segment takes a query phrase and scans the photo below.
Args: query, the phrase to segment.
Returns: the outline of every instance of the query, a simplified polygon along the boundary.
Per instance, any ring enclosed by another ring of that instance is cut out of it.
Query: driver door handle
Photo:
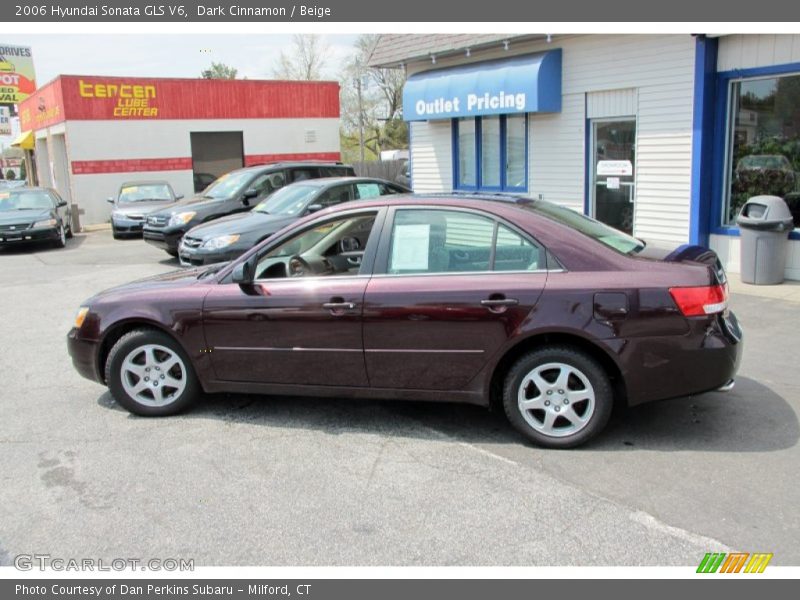
[[[356,304],[352,302],[327,302],[322,305],[324,309],[335,310],[352,310],[356,308]]]
[[[519,304],[519,300],[512,298],[492,298],[480,300],[481,306],[492,307],[515,306]]]

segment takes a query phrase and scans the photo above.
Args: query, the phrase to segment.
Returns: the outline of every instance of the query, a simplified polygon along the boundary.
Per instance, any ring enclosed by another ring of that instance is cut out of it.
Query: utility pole
[[[356,85],[357,89],[358,105],[359,140],[360,160],[363,164],[365,160],[364,137],[364,124],[363,113],[362,90],[362,80],[361,65],[359,61],[357,64],[358,73],[357,71]]]

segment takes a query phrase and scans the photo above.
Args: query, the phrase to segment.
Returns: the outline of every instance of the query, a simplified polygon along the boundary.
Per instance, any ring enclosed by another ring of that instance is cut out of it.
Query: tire
[[[112,235],[113,239],[118,240],[122,239],[123,236],[112,226]]]
[[[66,230],[66,239],[72,239],[74,236],[71,223],[68,223]]]
[[[179,255],[177,250],[167,249],[166,252],[171,256],[175,258],[178,258]]]
[[[66,232],[63,223],[60,223],[58,231],[59,236],[53,243],[54,248],[64,248],[66,245]]]
[[[110,391],[119,404],[132,413],[143,416],[165,416],[175,414],[185,409],[199,397],[201,389],[190,360],[177,342],[164,332],[148,329],[140,329],[127,333],[118,340],[109,353],[105,367],[105,378]]]
[[[522,356],[513,366],[506,377],[503,392],[503,403],[505,412],[512,425],[529,439],[538,445],[549,448],[571,448],[583,444],[601,432],[607,424],[613,407],[613,391],[608,375],[600,364],[588,354],[569,346],[545,346]],[[520,406],[524,402],[531,408]]]

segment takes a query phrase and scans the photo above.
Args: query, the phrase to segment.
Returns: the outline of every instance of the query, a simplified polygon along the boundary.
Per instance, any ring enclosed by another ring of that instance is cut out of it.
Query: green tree
[[[6,173],[6,179],[11,180],[15,180],[16,178],[15,172],[11,169],[8,169]]]
[[[237,69],[223,63],[217,63],[212,61],[210,68],[206,69],[201,72],[201,77],[205,79],[227,79],[229,80],[236,79],[238,73]]]
[[[408,149],[408,126],[402,119],[402,90],[406,79],[404,70],[373,68],[367,66],[380,35],[365,34],[357,37],[352,54],[340,76],[341,88],[341,141],[344,155],[348,159],[354,149],[354,161],[360,157],[359,130],[363,130],[364,142],[364,156],[366,160],[379,158],[381,150]]]

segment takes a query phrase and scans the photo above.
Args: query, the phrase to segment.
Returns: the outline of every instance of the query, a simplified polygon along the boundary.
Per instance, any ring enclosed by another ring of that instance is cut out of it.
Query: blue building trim
[[[714,163],[711,159],[714,146],[714,110],[717,93],[715,82],[717,64],[718,38],[709,38],[700,34],[696,39],[694,83],[692,154],[689,241],[692,244],[708,246],[712,205],[712,182]]]
[[[717,73],[714,88],[716,97],[713,102],[713,137],[711,155],[711,200],[710,205],[711,215],[709,231],[714,235],[739,236],[739,227],[723,224],[723,213],[726,196],[725,183],[728,166],[726,162],[727,142],[729,123],[728,114],[731,108],[730,90],[732,81],[749,78],[793,74],[800,74],[800,63],[788,63],[764,67],[731,70]],[[800,232],[794,231],[789,234],[791,240],[800,240]],[[697,157],[693,156],[693,163]]]

